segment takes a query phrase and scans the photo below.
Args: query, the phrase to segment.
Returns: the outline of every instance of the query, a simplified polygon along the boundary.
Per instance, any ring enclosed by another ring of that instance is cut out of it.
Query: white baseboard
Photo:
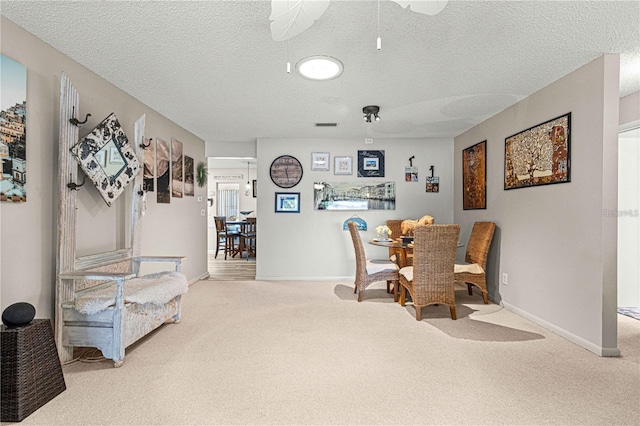
[[[254,280],[261,281],[324,281],[347,281],[353,284],[354,278],[353,276],[333,277],[319,276],[321,277],[270,277],[256,276]]]
[[[619,348],[605,348],[588,341],[583,338],[553,324],[517,307],[511,305],[503,300],[501,303],[504,307],[522,317],[531,321],[556,334],[602,357],[619,357],[621,353]]]
[[[188,284],[191,285],[201,280],[206,279],[211,275],[207,272],[206,272],[189,281]]]

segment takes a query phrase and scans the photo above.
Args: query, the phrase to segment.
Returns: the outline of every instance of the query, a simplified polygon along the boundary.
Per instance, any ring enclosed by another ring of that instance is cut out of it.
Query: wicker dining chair
[[[361,302],[363,291],[372,283],[382,281],[386,281],[387,285],[387,293],[391,293],[390,285],[393,281],[393,286],[394,300],[397,300],[398,290],[398,265],[395,263],[386,259],[367,260],[363,244],[355,222],[349,222],[348,225],[354,247],[356,259],[356,270],[354,286],[354,293],[358,293],[358,302]]]
[[[461,283],[467,284],[469,296],[473,294],[471,286],[475,285],[482,291],[484,303],[488,305],[488,292],[486,282],[486,264],[489,250],[493,237],[496,225],[494,222],[475,222],[469,238],[465,259],[466,264],[455,264],[455,281]]]
[[[386,226],[392,231],[391,238],[398,238],[402,236],[401,228],[401,224],[403,221],[403,219],[391,219],[386,221]],[[400,256],[399,249],[391,247],[389,249],[389,260],[398,263],[398,256]],[[407,265],[411,265],[413,258],[412,254],[407,253],[406,259]]]
[[[420,321],[422,307],[433,304],[445,304],[449,306],[451,318],[456,321],[454,267],[460,228],[456,223],[446,225],[417,225],[414,232],[414,265],[405,267],[400,270],[400,304],[405,307],[406,299],[406,291],[410,293],[416,313],[416,320]]]

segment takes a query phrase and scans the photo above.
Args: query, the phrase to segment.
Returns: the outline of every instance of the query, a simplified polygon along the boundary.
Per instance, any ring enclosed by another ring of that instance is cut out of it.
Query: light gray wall
[[[618,227],[618,307],[624,307],[640,306],[640,264],[638,260],[640,256],[640,218],[636,215],[640,204],[640,137],[640,92],[620,98],[620,128],[626,131],[621,134],[619,140],[619,176]]]
[[[617,207],[617,151],[619,59],[617,55],[604,55],[455,138],[455,221],[461,225],[461,240],[467,239],[474,221],[486,220],[496,222],[498,229],[491,249],[488,276],[489,296],[522,315],[599,354],[617,355],[616,307],[616,219],[602,214]],[[571,183],[566,183],[505,191],[503,187],[504,169],[504,141],[507,136],[571,111]],[[485,139],[487,143],[487,210],[462,210],[462,184],[461,153],[463,149]],[[497,278],[508,272],[509,285],[503,285]]]
[[[6,19],[1,17],[1,53],[27,67],[27,175],[28,201],[24,203],[0,203],[0,225],[2,253],[0,279],[0,304],[2,309],[15,302],[28,302],[35,306],[38,318],[52,318],[54,309],[58,198],[57,169],[58,151],[60,74],[64,71],[78,90],[80,97],[80,112],[93,114],[87,123],[80,128],[80,137],[88,133],[111,112],[115,113],[129,138],[133,143],[134,123],[141,115],[146,114],[146,137],[160,137],[169,142],[173,136],[184,143],[184,154],[193,157],[195,163],[206,161],[204,141],[175,124]],[[142,226],[142,253],[152,255],[187,255],[183,270],[190,281],[207,274],[206,245],[206,216],[200,216],[201,207],[206,209],[206,188],[196,188],[196,196],[172,200],[171,204],[156,204],[155,192],[147,194],[147,207]],[[78,254],[86,254],[123,247],[129,239],[127,232],[128,220],[128,209],[124,200],[129,190],[110,209],[89,182],[79,191],[78,210]],[[202,204],[197,204],[197,196],[203,196]]]
[[[352,280],[355,273],[354,265],[355,255],[348,231],[343,231],[343,222],[355,214],[368,223],[368,230],[362,233],[362,238],[366,240],[375,237],[375,227],[382,224],[388,219],[416,219],[426,214],[434,216],[436,223],[453,223],[453,147],[451,139],[375,139],[374,144],[364,144],[364,140],[328,139],[257,139],[258,168],[258,252],[256,278],[270,280],[282,279],[319,280]],[[315,181],[355,181],[359,182],[396,181],[396,210],[347,211],[316,211],[313,206],[313,185]],[[283,154],[292,155],[300,161],[303,167],[303,179],[297,186],[287,190],[277,187],[269,178],[269,170],[272,160]],[[357,150],[385,150],[385,178],[375,179],[357,177]],[[301,210],[300,214],[288,213],[274,213],[274,192],[300,192]],[[333,174],[333,156],[353,156],[353,176],[345,176]],[[331,171],[310,171],[311,152],[330,152]],[[430,165],[435,165],[435,176],[440,176],[440,193],[425,193],[425,177],[430,175],[429,169]],[[414,155],[413,165],[419,169],[419,182],[404,182],[404,167],[409,165],[408,158]],[[389,254],[386,248],[364,245],[369,258],[384,258]]]

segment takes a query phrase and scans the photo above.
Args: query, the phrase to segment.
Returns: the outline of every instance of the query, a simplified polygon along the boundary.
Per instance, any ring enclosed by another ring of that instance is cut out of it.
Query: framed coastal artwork
[[[544,185],[570,182],[570,150],[571,128],[571,112],[542,123],[508,137],[505,140],[504,190]]]
[[[385,177],[385,150],[358,150],[358,177]]]

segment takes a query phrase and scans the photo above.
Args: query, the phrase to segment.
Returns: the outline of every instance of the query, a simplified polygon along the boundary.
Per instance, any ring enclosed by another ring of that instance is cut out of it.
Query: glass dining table
[[[377,246],[386,247],[393,250],[392,251],[396,256],[396,262],[400,268],[407,266],[407,256],[413,252],[414,243],[412,239],[410,240],[401,237],[393,239],[381,239],[375,238],[369,241],[369,244]],[[459,248],[465,245],[459,242],[458,241],[457,246]]]
[[[384,247],[391,249],[396,255],[396,262],[400,268],[407,266],[407,255],[413,251],[413,240],[408,241],[401,238],[389,239],[381,239],[375,238],[371,240],[370,239],[369,244]]]

